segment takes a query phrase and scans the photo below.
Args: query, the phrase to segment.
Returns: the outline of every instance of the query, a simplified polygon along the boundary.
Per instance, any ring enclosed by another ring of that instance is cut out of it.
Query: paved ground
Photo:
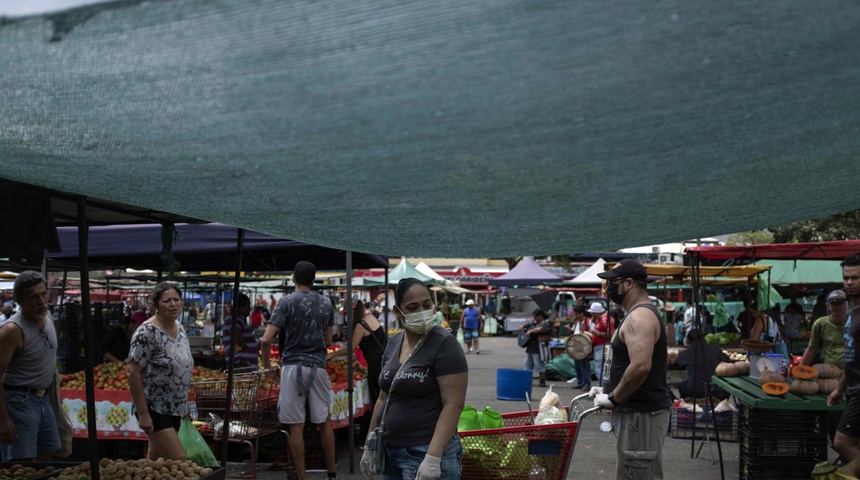
[[[496,370],[500,368],[522,368],[523,350],[517,347],[515,337],[481,338],[481,355],[470,354],[466,356],[470,366],[470,380],[466,403],[480,409],[488,405],[502,413],[526,410],[525,402],[502,401],[496,399]],[[609,479],[614,478],[615,466],[615,439],[614,434],[601,432],[598,425],[609,417],[603,415],[595,415],[584,419],[567,478]],[[664,450],[665,479],[684,479],[709,480],[721,478],[719,462],[711,463],[707,444],[698,458],[691,458],[691,441],[667,437]],[[358,469],[359,452],[355,450],[355,460],[354,473],[350,474],[348,441],[339,440],[337,447],[338,461],[337,470],[339,479],[362,479]],[[739,477],[738,443],[722,443],[725,478],[733,479]],[[573,389],[564,382],[549,382],[555,385],[554,391],[560,395],[564,403],[582,392]],[[286,479],[284,471],[261,471],[257,478],[268,479]],[[547,389],[539,387],[535,378],[532,397],[539,400]],[[326,478],[323,472],[310,472],[307,478],[314,479]],[[716,441],[712,443],[714,461],[718,459]],[[699,441],[694,448],[699,449]],[[240,467],[236,463],[230,467]]]

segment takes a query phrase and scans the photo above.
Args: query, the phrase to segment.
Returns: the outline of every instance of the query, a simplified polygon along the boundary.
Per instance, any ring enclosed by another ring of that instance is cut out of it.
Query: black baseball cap
[[[632,259],[623,259],[615,267],[607,271],[596,274],[603,279],[630,278],[636,281],[646,281],[647,277],[646,269],[638,260]]]

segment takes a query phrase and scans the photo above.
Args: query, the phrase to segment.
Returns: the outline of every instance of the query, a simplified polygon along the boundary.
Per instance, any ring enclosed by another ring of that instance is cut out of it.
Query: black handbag
[[[525,347],[529,340],[529,335],[527,335],[524,329],[521,329],[518,334],[517,343],[519,347]]]

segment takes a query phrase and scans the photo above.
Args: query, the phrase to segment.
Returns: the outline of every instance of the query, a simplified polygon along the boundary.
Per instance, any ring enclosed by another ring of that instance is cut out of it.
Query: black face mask
[[[614,283],[610,282],[607,285],[607,293],[609,298],[616,304],[621,305],[627,293],[626,291],[623,295],[619,293],[619,284]]]

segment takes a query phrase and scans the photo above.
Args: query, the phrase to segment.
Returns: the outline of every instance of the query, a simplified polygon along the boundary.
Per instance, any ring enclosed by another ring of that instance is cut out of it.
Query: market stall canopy
[[[516,266],[507,273],[498,277],[488,279],[488,284],[492,286],[511,286],[518,285],[523,286],[534,285],[555,284],[560,283],[564,280],[539,266],[533,257],[524,257]]]
[[[444,284],[446,281],[451,282],[440,275],[428,265],[423,261],[415,265],[415,270],[423,274],[428,277],[432,278],[435,282],[439,284]]]
[[[162,226],[153,224],[136,225],[106,226],[89,227],[89,263],[91,267],[111,269],[126,268],[159,270],[163,268],[162,249]],[[172,247],[172,254],[179,263],[179,269],[193,272],[234,270],[236,265],[236,244],[237,228],[220,224],[176,224],[175,243]],[[313,261],[318,270],[344,269],[345,265],[345,253],[337,250],[274,237],[256,232],[245,231],[243,266],[244,271],[291,271],[299,260]],[[45,254],[50,269],[66,264],[76,266],[79,259],[77,227],[58,227],[62,252]],[[379,268],[389,265],[386,257],[353,252],[353,268]],[[232,274],[226,281],[233,282]]]
[[[743,265],[739,266],[730,266],[724,267],[702,266],[697,269],[700,277],[714,277],[751,278],[757,275],[768,271],[771,267],[770,265]],[[648,276],[685,278],[690,278],[693,274],[692,267],[660,264],[644,264],[645,269]],[[615,263],[605,263],[605,269],[608,270],[614,267]]]
[[[842,269],[839,261],[831,260],[805,260],[801,261],[785,260],[768,260],[757,263],[761,265],[771,265],[770,280],[772,284],[779,284],[783,285],[790,284],[821,285],[826,284],[842,284]]]
[[[736,259],[740,260],[744,259],[757,260],[770,259],[793,260],[841,260],[848,256],[860,253],[860,240],[845,240],[839,241],[774,244],[710,246],[692,247],[686,249],[685,253],[705,259],[714,259],[721,260]]]
[[[388,273],[388,285],[396,285],[402,278],[415,278],[427,285],[432,285],[436,283],[435,279],[418,271],[404,256],[398,265]],[[362,277],[364,285],[380,285],[384,284],[384,276],[378,277]]]
[[[860,2],[638,2],[500,1],[496,2],[360,0],[318,2],[177,0],[168,2],[118,0],[51,14],[0,20],[0,176],[6,179],[208,221],[343,250],[426,257],[506,257],[614,249],[755,229],[857,209],[860,193],[855,187],[860,79]]]
[[[599,258],[596,262],[574,278],[564,282],[564,286],[571,285],[601,285],[603,280],[596,275],[602,272],[605,270],[604,266],[606,262],[603,258]]]

